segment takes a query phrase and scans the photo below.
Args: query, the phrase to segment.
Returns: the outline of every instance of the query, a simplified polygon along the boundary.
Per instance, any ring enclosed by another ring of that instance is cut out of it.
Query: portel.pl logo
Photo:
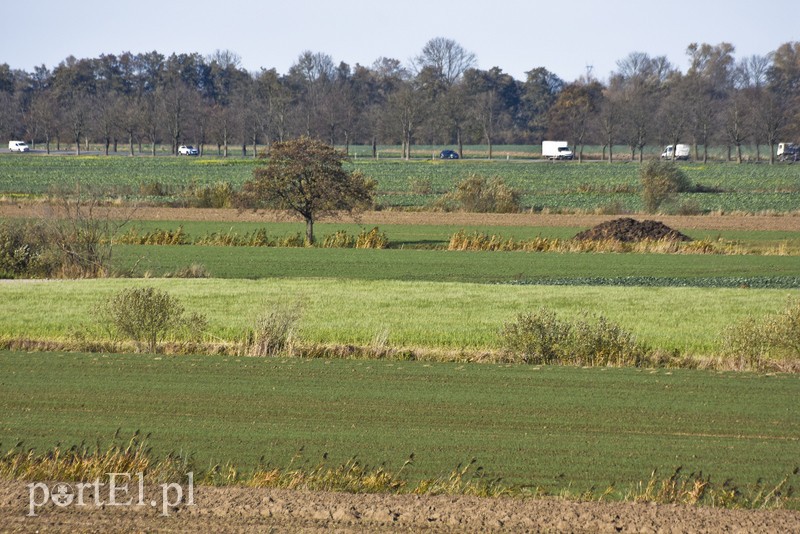
[[[168,516],[170,509],[182,503],[187,506],[194,506],[193,472],[187,473],[188,481],[185,494],[184,487],[177,483],[167,483],[159,485],[160,492],[148,499],[145,490],[143,473],[136,473],[135,477],[128,473],[107,473],[108,483],[101,483],[99,478],[93,482],[67,483],[60,482],[50,485],[39,482],[28,484],[29,494],[29,510],[27,516],[37,516],[37,509],[50,503],[62,509],[71,506],[149,506],[154,508],[161,507],[161,516]],[[107,494],[107,500],[102,500],[101,491]]]

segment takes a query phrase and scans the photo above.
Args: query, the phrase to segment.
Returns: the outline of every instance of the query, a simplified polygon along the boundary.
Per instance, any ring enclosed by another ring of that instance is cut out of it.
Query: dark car
[[[440,159],[459,159],[459,154],[456,152],[452,150],[442,150],[439,156]]]

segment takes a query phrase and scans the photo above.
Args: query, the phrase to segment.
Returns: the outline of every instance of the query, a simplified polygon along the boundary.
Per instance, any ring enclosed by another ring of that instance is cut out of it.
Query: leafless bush
[[[257,318],[253,330],[249,333],[247,342],[248,352],[251,356],[275,356],[286,353],[291,352],[290,348],[297,324],[301,317],[301,306],[297,303],[283,304],[271,307]]]

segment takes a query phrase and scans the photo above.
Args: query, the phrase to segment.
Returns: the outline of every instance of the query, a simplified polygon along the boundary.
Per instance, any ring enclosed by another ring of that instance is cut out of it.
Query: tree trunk
[[[742,162],[742,157],[741,144],[739,143],[738,142],[736,146],[737,160],[737,164],[741,164]]]
[[[373,159],[377,159],[377,140],[375,136],[373,136],[372,141],[372,155]]]
[[[313,225],[314,225],[313,218],[309,217],[305,217],[306,227],[306,232],[305,241],[306,246],[311,246],[314,244],[314,240]]]

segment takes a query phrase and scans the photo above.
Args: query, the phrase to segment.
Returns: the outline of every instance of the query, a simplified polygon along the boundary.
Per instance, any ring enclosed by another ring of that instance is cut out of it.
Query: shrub
[[[175,230],[155,229],[151,231],[140,234],[138,228],[132,227],[126,232],[118,236],[115,241],[120,244],[147,245],[180,245],[189,244],[190,240],[181,225]]]
[[[553,311],[543,308],[535,312],[519,314],[513,322],[507,323],[503,326],[502,335],[502,343],[505,350],[513,354],[515,358],[527,363],[548,364],[557,362],[563,353],[571,334],[571,327],[568,323],[558,319]]]
[[[3,221],[0,225],[0,278],[30,277],[49,276],[56,268],[52,255],[48,253],[48,242],[51,240],[45,227],[35,223]]]
[[[189,187],[184,194],[186,201],[190,207],[205,208],[229,208],[233,206],[236,194],[230,182],[224,182],[220,181],[210,185],[200,185],[194,184]]]
[[[566,321],[558,318],[552,310],[543,308],[538,311],[520,314],[512,321],[505,324],[501,334],[502,346],[512,359],[535,364],[566,364],[594,366],[617,365],[641,366],[647,356],[647,351],[637,343],[631,334],[625,331],[618,325],[601,316],[591,320]]]
[[[783,311],[775,315],[760,318],[748,317],[729,327],[723,333],[723,353],[737,361],[740,369],[762,370],[768,367],[770,363],[793,359],[800,359],[800,300],[794,301],[790,299]]]
[[[156,352],[158,342],[169,332],[184,328],[190,330],[192,335],[196,335],[205,328],[206,319],[200,314],[184,315],[184,307],[177,299],[168,293],[151,287],[125,289],[112,296],[100,312],[116,331],[134,341],[139,351],[144,349],[152,353]]]
[[[675,197],[677,193],[691,190],[691,184],[685,173],[674,163],[660,160],[651,160],[644,164],[640,171],[640,180],[642,187],[642,198],[648,212],[652,213],[656,212],[662,203]]]
[[[355,248],[383,249],[387,248],[389,244],[389,240],[385,233],[381,232],[378,227],[375,227],[369,231],[363,230],[357,237],[355,243]]]
[[[519,212],[521,207],[520,202],[521,192],[509,186],[499,177],[495,177],[490,180],[478,175],[472,175],[457,184],[456,189],[444,195],[435,203],[434,207],[448,211],[458,210],[470,212],[485,213],[512,213]]]
[[[290,345],[297,324],[301,317],[301,306],[296,303],[289,305],[283,304],[270,309],[257,318],[252,332],[248,333],[247,344],[249,348],[248,352],[252,356],[276,356],[286,352]]]
[[[277,239],[275,243],[277,247],[306,247],[306,239],[299,233],[294,234],[288,235]]]
[[[355,239],[344,230],[340,230],[331,235],[327,235],[324,239],[322,245],[323,248],[353,248],[355,245]]]

